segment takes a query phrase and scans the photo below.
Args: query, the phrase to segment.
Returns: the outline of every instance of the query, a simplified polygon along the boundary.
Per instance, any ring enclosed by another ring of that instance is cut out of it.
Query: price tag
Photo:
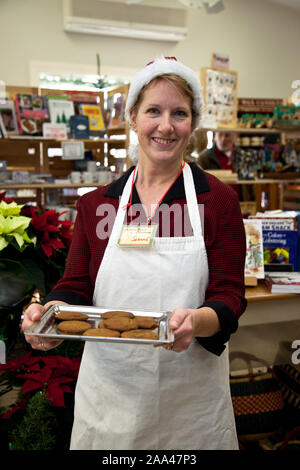
[[[123,225],[120,237],[118,241],[118,246],[123,247],[148,247],[152,246],[157,229],[157,225]]]

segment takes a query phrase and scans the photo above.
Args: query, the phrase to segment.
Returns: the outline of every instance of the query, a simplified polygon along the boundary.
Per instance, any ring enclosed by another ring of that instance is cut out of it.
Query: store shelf
[[[265,128],[261,129],[253,128],[203,128],[204,131],[221,132],[231,132],[247,134],[274,134],[282,132],[280,131],[282,130],[276,129],[269,129]]]
[[[245,295],[248,302],[272,301],[274,300],[294,298],[300,298],[299,294],[288,294],[290,293],[282,294],[283,293],[278,294],[270,293],[265,284],[263,280],[260,280],[257,286],[253,287],[247,287],[246,290],[246,295]]]

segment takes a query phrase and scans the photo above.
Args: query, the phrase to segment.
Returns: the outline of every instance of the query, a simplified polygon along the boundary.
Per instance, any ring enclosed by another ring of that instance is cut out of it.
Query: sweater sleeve
[[[224,202],[217,214],[216,225],[209,220],[206,232],[210,232],[210,234],[206,233],[208,261],[209,269],[209,282],[204,302],[202,306],[210,307],[216,311],[220,323],[221,331],[212,337],[206,338],[197,338],[200,343],[207,349],[216,354],[220,355],[225,348],[225,344],[230,338],[231,334],[237,330],[238,326],[238,319],[245,310],[247,305],[245,297],[244,276],[244,271],[246,248],[246,243],[244,226],[237,195],[231,188],[227,187]]]
[[[71,246],[70,247],[63,277],[60,279],[52,290],[46,297],[43,302],[44,304],[51,300],[61,300],[71,304],[92,305],[92,300],[93,290],[90,279],[89,267],[90,261],[90,248],[85,230],[86,224],[84,218],[84,211],[82,207],[81,198],[79,198],[77,202],[77,215],[74,227]]]

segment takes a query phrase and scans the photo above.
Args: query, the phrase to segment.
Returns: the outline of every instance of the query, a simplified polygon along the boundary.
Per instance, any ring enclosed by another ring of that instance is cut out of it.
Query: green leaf
[[[5,201],[1,201],[0,204],[0,214],[6,217],[7,216],[15,216],[19,215],[21,210],[24,205],[17,205],[16,202],[6,203]]]
[[[7,241],[4,237],[0,235],[0,251],[4,249],[7,245],[8,247],[8,243]]]
[[[45,282],[45,277],[44,273],[38,266],[34,260],[27,258],[22,261],[22,265],[27,277],[36,287],[40,291],[45,294],[46,293]]]

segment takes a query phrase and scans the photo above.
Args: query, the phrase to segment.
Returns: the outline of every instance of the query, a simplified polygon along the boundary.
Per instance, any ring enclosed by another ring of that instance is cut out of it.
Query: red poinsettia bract
[[[25,407],[26,401],[29,397],[31,392],[42,390],[47,394],[53,406],[58,407],[65,407],[64,393],[74,393],[69,384],[77,380],[81,358],[77,357],[71,359],[60,356],[36,357],[32,357],[30,352],[21,358],[13,359],[6,364],[0,366],[0,370],[5,370],[11,372],[18,372],[15,377],[24,380],[21,392],[25,397],[25,399],[15,404],[13,408],[0,418],[7,419],[16,411]]]
[[[61,220],[58,218],[66,212],[57,213],[54,209],[46,211],[41,205],[38,209],[32,206],[30,206],[22,209],[22,214],[31,218],[31,225],[35,232],[39,243],[43,251],[47,257],[51,257],[57,249],[69,248],[72,238],[71,229],[73,225],[73,222],[69,220]]]

